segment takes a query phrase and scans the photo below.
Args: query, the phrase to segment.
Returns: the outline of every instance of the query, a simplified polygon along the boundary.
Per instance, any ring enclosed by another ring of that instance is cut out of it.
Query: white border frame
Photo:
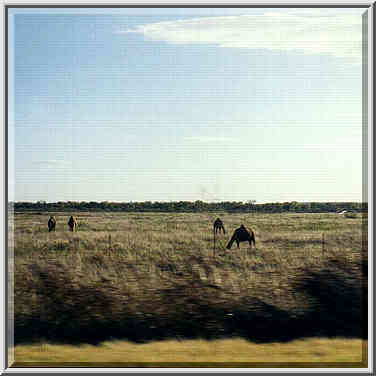
[[[206,6],[217,5],[229,5],[233,7],[241,5],[254,7],[287,6],[311,6],[316,8],[334,6],[364,6],[366,12],[368,8],[368,126],[368,216],[370,220],[368,230],[369,235],[368,242],[368,251],[371,262],[368,266],[369,285],[372,289],[368,289],[368,317],[369,321],[368,330],[369,361],[368,368],[247,368],[162,368],[83,368],[7,368],[5,337],[1,343],[0,348],[1,352],[0,363],[0,369],[6,373],[83,373],[195,373],[199,372],[206,373],[320,373],[373,373],[373,317],[373,276],[371,267],[374,261],[372,252],[373,248],[373,188],[373,160],[374,156],[373,145],[374,134],[373,129],[373,85],[374,81],[373,72],[373,59],[374,55],[373,44],[373,19],[375,3],[368,1],[340,1],[336,0],[329,3],[325,1],[314,2],[310,1],[292,1],[288,2],[280,0],[268,0],[255,2],[239,0],[234,3],[210,0],[203,2],[199,0],[192,0],[188,2],[183,2],[170,0],[164,1],[135,1],[113,0],[109,3],[103,3],[103,1],[95,1],[82,0],[78,2],[71,0],[58,1],[48,0],[41,0],[37,2],[17,0],[6,0],[2,9],[2,18],[5,22],[6,11],[4,6],[39,6],[43,7],[54,6],[71,6],[75,8],[79,6],[85,7],[90,6],[125,6],[136,5],[141,7],[149,5],[172,5],[186,6],[195,5]],[[4,126],[2,134],[3,142],[3,153],[1,153],[1,169],[4,181],[0,189],[3,199],[0,205],[1,212],[5,215],[1,218],[2,224],[0,234],[4,248],[2,263],[2,271],[4,271],[4,284],[0,294],[1,300],[5,302],[6,295],[5,291],[7,287],[6,280],[6,246],[5,229],[7,204],[5,200],[7,177],[5,176],[7,159],[5,155],[5,146],[7,141],[5,135],[5,101],[7,95],[4,84],[3,97],[1,108],[4,121]],[[2,51],[3,55],[2,64],[3,71],[2,80],[5,81],[5,58],[8,54],[5,50],[5,28],[1,28],[3,47]],[[2,318],[0,328],[4,334],[6,329],[5,322],[7,313],[3,304],[1,312]]]

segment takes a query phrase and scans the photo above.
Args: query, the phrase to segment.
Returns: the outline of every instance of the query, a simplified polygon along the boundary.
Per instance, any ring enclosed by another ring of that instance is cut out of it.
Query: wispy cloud
[[[61,160],[54,160],[50,159],[52,160],[34,161],[32,163],[33,165],[41,168],[43,167],[48,168],[69,167],[73,164],[72,163],[71,161]]]
[[[231,138],[223,136],[189,136],[191,137],[186,137],[185,140],[189,142],[208,143],[231,143],[236,141],[239,140],[235,138]]]
[[[173,44],[209,44],[220,47],[231,48],[266,49],[270,50],[293,51],[309,54],[328,54],[338,57],[346,57],[361,61],[362,18],[359,10],[344,11],[339,9],[332,10],[326,9],[320,9],[269,11],[261,15],[248,15],[194,18],[183,20],[169,21],[139,25],[132,29],[123,30],[117,33],[135,33],[142,34],[147,40],[162,41]]]

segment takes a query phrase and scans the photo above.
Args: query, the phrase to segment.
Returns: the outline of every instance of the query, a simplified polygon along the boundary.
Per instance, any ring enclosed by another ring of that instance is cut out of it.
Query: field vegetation
[[[334,339],[318,338],[300,339],[284,343],[270,343],[256,344],[243,339],[236,338],[209,341],[200,339],[183,341],[169,340],[139,344],[123,341],[106,341],[96,346],[86,344],[74,345],[63,345],[43,343],[16,346],[15,357],[19,366],[29,367],[34,366],[43,367],[51,364],[67,367],[125,367],[216,367],[224,368],[273,367],[329,367],[343,368],[352,367],[366,367],[367,342],[359,339],[348,339],[338,338]]]
[[[16,212],[10,219],[10,245],[14,244],[14,313],[15,343],[19,345],[34,342],[81,344],[85,343],[96,345],[104,341],[123,340],[144,343],[154,340],[169,340],[242,338],[257,343],[285,342],[304,337],[333,337],[367,339],[367,222],[365,214],[347,218],[333,213],[310,214],[192,213],[154,213],[74,212],[70,213],[38,212]],[[256,235],[256,248],[249,249],[248,243],[241,243],[239,250],[235,243],[230,251],[225,248],[233,230],[243,223],[252,228]],[[213,222],[218,215],[223,220],[227,235],[217,234],[215,254],[213,250]],[[70,232],[67,223],[71,213],[78,217],[78,232]],[[50,214],[57,218],[56,232],[48,232],[47,223]]]

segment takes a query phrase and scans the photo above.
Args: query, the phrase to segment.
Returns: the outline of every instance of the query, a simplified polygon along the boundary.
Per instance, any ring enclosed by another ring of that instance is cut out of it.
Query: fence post
[[[216,245],[216,241],[215,230],[213,230],[214,239],[213,254],[214,260],[215,258]]]

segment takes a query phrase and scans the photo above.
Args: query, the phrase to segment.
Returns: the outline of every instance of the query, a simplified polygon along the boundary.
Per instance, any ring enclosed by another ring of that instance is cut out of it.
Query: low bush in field
[[[96,343],[113,338],[126,339],[138,342],[170,338],[206,338],[243,337],[257,342],[284,341],[307,336],[319,336],[366,337],[367,260],[362,245],[361,221],[355,228],[349,228],[345,219],[337,217],[309,216],[266,215],[249,218],[233,215],[224,218],[229,230],[244,222],[254,224],[257,247],[250,250],[244,242],[240,249],[224,250],[229,236],[217,236],[215,259],[213,255],[210,222],[205,214],[177,215],[152,215],[100,217],[91,224],[89,217],[86,226],[107,230],[70,233],[64,229],[38,237],[27,232],[27,226],[19,226],[26,231],[17,231],[17,217],[15,223],[15,343],[37,340]],[[324,237],[321,228],[329,228]]]
[[[358,216],[358,214],[354,212],[347,212],[345,213],[344,214],[345,218],[357,218]]]

